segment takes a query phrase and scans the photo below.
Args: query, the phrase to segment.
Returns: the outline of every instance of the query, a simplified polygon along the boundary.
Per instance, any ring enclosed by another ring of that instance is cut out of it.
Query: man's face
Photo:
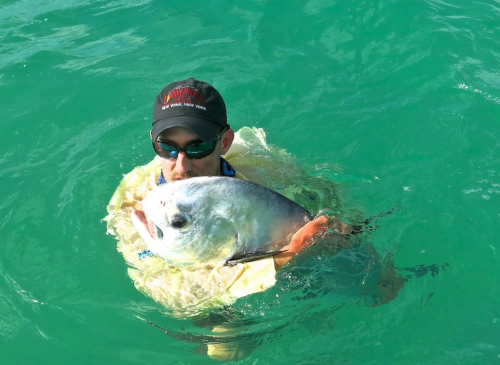
[[[204,176],[220,176],[220,161],[219,156],[225,154],[231,145],[234,138],[234,131],[230,128],[217,142],[215,149],[212,154],[201,159],[191,159],[187,158],[184,152],[180,152],[175,160],[161,158],[161,162],[163,174],[167,182],[191,177]],[[165,131],[158,136],[159,141],[164,142],[176,147],[184,148],[190,144],[202,142],[198,136],[190,130],[179,127],[174,127]]]

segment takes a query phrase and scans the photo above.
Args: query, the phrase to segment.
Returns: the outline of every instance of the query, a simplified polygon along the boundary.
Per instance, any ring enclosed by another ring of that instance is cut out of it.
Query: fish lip
[[[145,212],[145,216],[147,224],[148,231],[151,237],[152,238],[156,241],[158,241],[158,236],[156,231],[157,227],[159,229],[153,221],[148,217],[146,213]],[[161,232],[161,229],[160,230]]]
[[[152,219],[149,218],[145,211],[144,210],[145,219],[146,217],[148,231],[151,237],[152,238],[156,241],[160,241],[163,239],[164,235],[163,230],[157,225],[155,223]],[[158,234],[158,230],[162,234],[160,238],[160,234]]]

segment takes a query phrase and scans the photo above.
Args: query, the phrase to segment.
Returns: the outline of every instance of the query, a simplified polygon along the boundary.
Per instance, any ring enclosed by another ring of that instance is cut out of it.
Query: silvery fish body
[[[308,212],[294,202],[270,189],[252,182],[226,177],[196,177],[172,182],[158,186],[148,193],[142,203],[153,238],[145,240],[150,251],[173,266],[182,269],[193,269],[214,267],[239,258],[258,255],[276,251],[287,244],[293,234],[312,218]]]

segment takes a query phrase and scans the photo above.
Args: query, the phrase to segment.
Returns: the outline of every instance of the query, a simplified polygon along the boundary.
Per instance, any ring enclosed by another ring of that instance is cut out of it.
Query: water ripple
[[[85,25],[76,25],[66,27],[54,28],[52,33],[48,35],[44,35],[20,32],[15,32],[15,37],[22,40],[15,42],[4,42],[0,48],[0,52],[4,55],[0,60],[0,69],[13,64],[24,61],[28,58],[42,51],[51,51],[58,50],[63,44],[89,35],[90,27]]]
[[[85,43],[79,46],[73,47],[69,45],[60,50],[63,53],[71,56],[78,57],[78,59],[68,61],[62,64],[57,65],[56,68],[67,69],[74,71],[94,65],[99,62],[111,57],[132,52],[142,46],[146,40],[146,38],[134,35],[135,29],[128,29],[128,30],[101,38],[97,40]]]
[[[126,1],[113,1],[106,4],[97,8],[97,10],[103,10],[94,14],[96,16],[103,15],[115,11],[120,10],[140,7],[149,4],[154,0],[128,0]]]
[[[35,19],[52,12],[57,11],[61,11],[84,6],[92,2],[88,0],[71,0],[67,1],[61,0],[46,1],[32,0],[19,0],[10,4],[0,7],[0,36],[2,37],[7,33],[13,30],[18,29],[33,22],[42,22]],[[43,20],[46,21],[47,17]]]

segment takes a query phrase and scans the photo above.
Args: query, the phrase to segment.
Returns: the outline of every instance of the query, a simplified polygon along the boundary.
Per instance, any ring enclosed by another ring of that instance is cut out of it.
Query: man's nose
[[[179,152],[176,160],[175,171],[182,175],[190,171],[190,159],[186,157],[186,156],[184,152]]]

